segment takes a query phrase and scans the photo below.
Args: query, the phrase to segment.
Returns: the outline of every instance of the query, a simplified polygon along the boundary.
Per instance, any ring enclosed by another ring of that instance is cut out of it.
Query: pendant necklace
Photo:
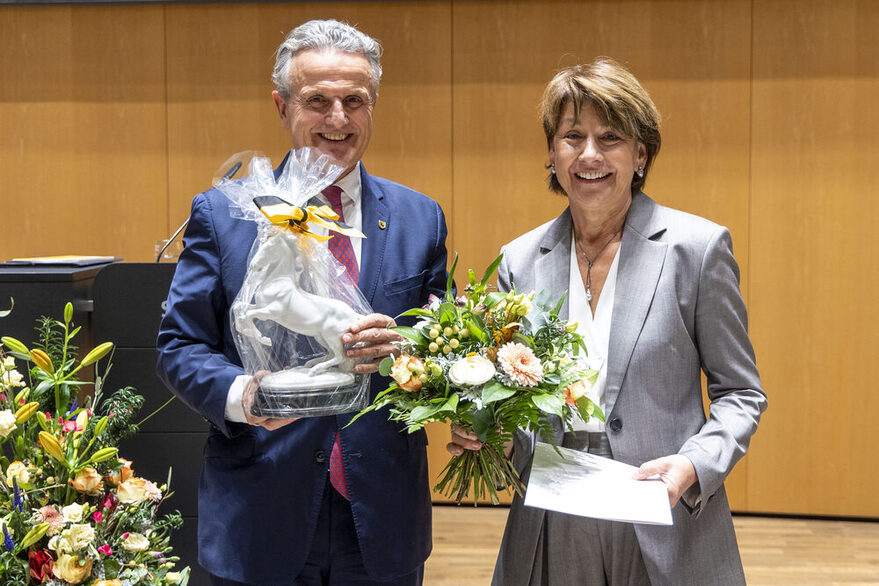
[[[592,300],[591,285],[591,269],[595,261],[600,257],[602,253],[615,239],[618,234],[620,234],[621,230],[617,230],[605,244],[596,254],[594,258],[590,259],[582,249],[578,242],[577,247],[581,255],[583,256],[587,263],[586,290],[586,299],[589,304]]]

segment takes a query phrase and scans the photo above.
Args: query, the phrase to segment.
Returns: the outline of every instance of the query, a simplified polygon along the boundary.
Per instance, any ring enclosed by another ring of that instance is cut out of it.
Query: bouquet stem
[[[479,450],[466,450],[461,456],[453,456],[440,474],[440,479],[433,490],[454,499],[457,504],[469,496],[472,485],[474,493],[474,507],[478,500],[488,497],[492,504],[499,504],[498,489],[512,488],[519,495],[523,495],[524,487],[514,466],[503,454],[503,447],[486,444]]]

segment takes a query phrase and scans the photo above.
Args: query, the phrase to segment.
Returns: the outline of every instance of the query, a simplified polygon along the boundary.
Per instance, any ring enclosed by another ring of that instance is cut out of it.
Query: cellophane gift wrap
[[[264,373],[251,413],[258,416],[279,418],[321,416],[359,410],[367,405],[369,376],[354,373],[355,361],[345,357],[341,337],[356,319],[371,312],[371,308],[342,265],[328,249],[327,242],[334,231],[353,237],[363,237],[362,233],[339,221],[337,214],[319,198],[319,193],[344,171],[316,149],[305,148],[291,151],[286,163],[276,175],[267,157],[251,156],[248,176],[231,180],[231,172],[215,181],[215,187],[229,198],[232,217],[257,223],[257,235],[249,254],[246,276],[230,310],[231,329],[246,374]],[[247,156],[241,155],[238,162],[245,163]]]

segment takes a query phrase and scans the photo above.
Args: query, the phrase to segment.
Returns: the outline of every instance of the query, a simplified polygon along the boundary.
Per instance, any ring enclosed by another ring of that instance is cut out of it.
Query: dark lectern
[[[105,267],[95,276],[93,291],[94,305],[93,332],[95,342],[113,341],[116,345],[112,368],[105,387],[105,396],[120,387],[131,385],[146,399],[141,415],[145,417],[160,407],[173,396],[155,374],[156,357],[155,342],[168,291],[176,265],[152,263],[117,263]],[[172,536],[173,552],[181,558],[181,565],[189,565],[192,569],[191,585],[209,583],[208,575],[197,565],[197,492],[203,449],[209,424],[176,398],[158,414],[145,422],[138,433],[125,441],[120,447],[120,455],[133,461],[134,472],[159,484],[163,483],[172,469],[171,488],[175,494],[163,505],[165,512],[176,509],[184,516],[184,527]]]
[[[14,311],[0,321],[1,334],[17,338],[31,348],[37,340],[35,329],[36,319],[44,315],[62,320],[64,306],[68,301],[74,305],[73,321],[82,328],[75,342],[83,354],[92,348],[93,344],[91,312],[93,308],[92,291],[95,278],[107,264],[86,267],[68,266],[36,266],[0,265],[0,309],[9,309],[9,298],[14,298]]]

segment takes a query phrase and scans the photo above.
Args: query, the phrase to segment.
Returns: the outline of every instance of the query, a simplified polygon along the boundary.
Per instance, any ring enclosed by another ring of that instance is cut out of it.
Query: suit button
[[[323,450],[319,450],[314,453],[314,461],[319,464],[324,463],[326,460],[326,454]]]
[[[618,418],[614,418],[609,422],[609,426],[612,431],[617,432],[621,431],[621,430],[623,426],[622,421]]]

